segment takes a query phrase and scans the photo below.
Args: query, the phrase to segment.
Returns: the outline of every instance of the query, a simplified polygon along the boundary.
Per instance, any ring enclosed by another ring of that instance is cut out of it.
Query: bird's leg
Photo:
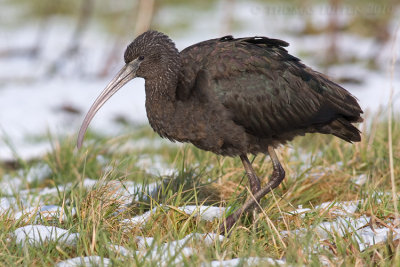
[[[244,154],[240,156],[240,158],[244,166],[246,173],[248,177],[249,182],[251,191],[254,196],[261,188],[260,183],[260,181],[255,172],[249,160],[245,154]]]
[[[241,159],[247,175],[252,195],[254,195],[261,189],[261,185],[260,180],[256,174],[253,168],[251,163],[248,158],[245,154],[244,154],[240,156],[240,160]],[[250,208],[248,209],[253,210],[256,212],[260,209],[258,209],[256,204],[255,204]]]
[[[281,164],[280,163],[278,158],[273,147],[272,146],[268,146],[268,152],[270,156],[273,166],[273,172],[270,178],[270,184],[272,181],[271,190],[275,188],[280,185],[280,184],[283,180],[285,176],[285,172]]]
[[[232,227],[242,214],[249,210],[252,206],[256,204],[263,197],[272,190],[278,186],[283,180],[285,176],[285,172],[280,163],[278,159],[272,146],[268,146],[268,152],[270,156],[273,166],[273,172],[267,185],[247,200],[241,208],[229,216],[220,226],[219,230],[221,234],[225,234],[229,232]]]

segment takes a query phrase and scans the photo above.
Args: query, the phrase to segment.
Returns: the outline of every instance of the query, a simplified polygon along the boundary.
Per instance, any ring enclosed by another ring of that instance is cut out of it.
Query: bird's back
[[[230,113],[233,121],[238,125],[244,128],[246,132],[257,140],[274,140],[282,144],[297,135],[309,132],[317,132],[335,135],[349,142],[360,140],[360,132],[350,123],[363,121],[360,115],[362,111],[355,98],[343,88],[319,73],[306,66],[297,58],[289,54],[284,47],[289,46],[285,41],[263,37],[254,37],[234,39],[231,35],[218,39],[214,39],[193,45],[183,50],[180,54],[182,65],[182,71],[177,92],[178,99],[184,101],[200,91],[207,92],[207,96],[213,98],[223,105]]]

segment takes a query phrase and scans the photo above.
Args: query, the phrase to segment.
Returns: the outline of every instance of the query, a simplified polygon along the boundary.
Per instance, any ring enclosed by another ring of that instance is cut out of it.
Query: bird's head
[[[77,144],[78,148],[82,146],[84,135],[88,127],[90,122],[96,113],[103,105],[106,101],[128,82],[136,77],[140,77],[151,80],[166,74],[168,76],[176,76],[179,69],[179,53],[171,39],[164,34],[156,31],[147,31],[136,38],[133,42],[129,44],[125,51],[124,56],[125,65],[117,74],[101,93],[95,101],[86,115],[79,132]]]

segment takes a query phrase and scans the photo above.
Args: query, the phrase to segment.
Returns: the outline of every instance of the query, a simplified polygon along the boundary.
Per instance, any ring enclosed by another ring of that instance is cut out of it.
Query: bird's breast
[[[183,102],[177,101],[173,106],[166,104],[161,105],[153,103],[146,103],[147,114],[149,122],[154,131],[158,133],[161,137],[167,138],[172,141],[185,142],[189,142],[193,144],[197,147],[204,150],[213,152],[217,154],[234,156],[242,154],[247,152],[248,139],[243,128],[235,124],[225,111],[215,105],[208,105],[199,103]]]

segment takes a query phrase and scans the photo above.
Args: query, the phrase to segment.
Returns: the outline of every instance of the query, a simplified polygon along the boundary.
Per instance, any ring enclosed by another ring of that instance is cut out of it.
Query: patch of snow
[[[78,239],[79,235],[78,233],[71,233],[67,230],[66,230],[52,226],[34,225],[26,225],[28,226],[21,227],[15,230],[14,234],[16,238],[16,242],[21,245],[25,245],[26,243],[37,246],[42,245],[46,242],[55,242],[62,243],[66,245],[75,245]]]
[[[148,194],[150,197],[154,197],[159,188],[159,184],[157,183],[143,184],[134,182],[134,181],[98,180],[86,178],[80,183],[85,189],[91,189],[96,186],[108,186],[110,191],[114,191],[113,197],[117,198],[128,206],[131,202],[135,200],[139,200],[139,192],[143,192],[145,200]],[[56,194],[60,191],[64,191],[69,189],[76,183],[68,183],[64,185],[59,185],[58,188],[44,188],[40,190],[39,195]]]
[[[170,146],[174,147],[179,146],[177,147],[182,146],[182,143],[171,143],[170,141],[160,138],[148,138],[145,137],[133,140],[128,140],[124,143],[114,147],[110,147],[110,152],[117,151],[120,153],[125,153],[132,152],[132,150],[142,150],[148,148],[160,149],[162,146]]]
[[[46,178],[50,176],[52,172],[51,168],[46,164],[45,163],[42,163],[35,165],[29,169],[28,173],[26,175],[26,181],[29,183],[31,183],[35,181],[41,181]]]
[[[220,242],[224,241],[225,240],[225,236],[221,235],[218,235],[214,233],[207,233],[203,234],[199,233],[193,233],[189,234],[183,238],[177,241],[173,241],[181,245],[184,245],[189,242],[193,242],[191,243],[195,245],[195,243],[200,242],[204,242],[207,246],[211,246],[213,244],[218,240]]]
[[[17,205],[16,199],[13,197],[1,197],[0,200],[0,214],[6,213],[10,211],[11,209]]]
[[[320,262],[320,266],[336,266],[333,262],[339,261],[340,260],[336,257],[335,256],[330,259],[329,258],[328,256],[324,255],[318,255],[318,258]]]
[[[338,234],[339,236],[343,236],[347,234],[352,233],[352,237],[359,245],[360,250],[363,251],[368,247],[375,244],[386,241],[389,233],[393,231],[393,240],[400,239],[400,228],[390,229],[386,227],[376,227],[373,229],[369,226],[371,218],[367,216],[362,216],[358,218],[346,217],[339,217],[332,221],[322,222],[318,224],[312,228],[313,233],[317,235],[320,240],[322,240],[330,238],[332,234]],[[291,234],[301,235],[302,236],[306,234],[307,230],[302,228],[291,231],[281,231],[281,236],[287,236]]]
[[[218,239],[221,243],[226,237],[212,233],[201,234],[199,233],[192,233],[179,240],[172,241],[158,246],[154,244],[154,237],[144,237],[140,236],[136,237],[138,251],[132,251],[120,245],[110,245],[110,247],[114,252],[126,257],[132,257],[135,253],[139,256],[143,257],[147,260],[157,262],[162,266],[166,266],[169,264],[178,264],[183,261],[183,257],[190,257],[195,252],[194,248],[198,247],[198,242],[203,242],[207,246],[212,246]],[[146,248],[150,248],[152,250],[146,250]]]
[[[57,195],[59,191],[63,192],[73,187],[77,182],[72,182],[52,188],[36,188],[21,190],[21,187],[26,184],[24,176],[12,177],[5,175],[2,182],[0,182],[0,186],[3,190],[3,194],[18,194],[18,203],[15,197],[0,197],[0,214],[8,213],[12,215],[16,220],[26,215],[28,220],[38,212],[37,217],[60,217],[56,214],[62,212],[59,206],[51,205],[46,205],[42,202],[43,196],[50,195]],[[115,190],[113,197],[118,198],[121,202],[125,203],[118,212],[122,212],[127,209],[132,201],[139,200],[140,193],[143,193],[143,198],[154,197],[158,191],[159,187],[158,183],[151,183],[146,185],[141,183],[139,184],[132,181],[110,181],[85,178],[78,184],[89,190],[97,186],[110,186],[110,190]],[[44,165],[38,169],[32,168],[36,171],[29,171],[28,176],[31,181],[35,179],[40,179],[47,176],[49,170],[47,165]],[[75,215],[75,210],[71,209],[72,215]],[[63,214],[63,220],[66,219],[65,214]],[[20,207],[27,207],[21,210]]]
[[[88,110],[88,103],[92,102],[108,82],[109,78],[102,80],[92,80],[77,78],[66,79],[62,78],[54,78],[44,83],[40,82],[25,84],[6,84],[0,91],[0,128],[6,129],[6,135],[12,137],[10,141],[15,149],[17,154],[20,158],[27,159],[31,156],[37,156],[44,152],[50,151],[51,147],[48,142],[35,144],[24,139],[26,134],[35,135],[46,134],[46,129],[56,136],[60,136],[76,134],[84,114],[72,116],[63,112],[54,112],[55,108],[65,105],[70,105],[82,111]],[[89,129],[112,135],[120,134],[123,127],[114,121],[115,117],[122,116],[129,118],[133,121],[143,123],[147,121],[144,105],[145,99],[143,85],[143,79],[135,79],[109,101],[99,112],[91,124]],[[0,144],[0,159],[15,160],[14,154],[11,147]]]
[[[4,214],[6,213],[11,217],[16,215],[16,213],[19,219],[23,214],[21,213],[31,213],[34,209],[34,207],[37,207],[41,205],[44,205],[41,200],[40,196],[24,193],[25,190],[21,190],[20,193],[17,198],[15,197],[4,197],[0,198],[0,214]],[[21,210],[21,207],[26,207],[25,210],[27,211]]]
[[[67,216],[63,208],[59,206],[55,205],[46,205],[41,207],[40,207],[37,212],[37,219],[44,219],[48,220],[50,219],[59,218],[62,216],[62,218],[61,218],[63,221],[67,220]],[[76,210],[73,206],[70,210],[70,215],[73,216],[76,214]]]
[[[140,200],[139,199],[139,194],[137,193],[141,192],[144,193],[143,198],[146,199],[149,197],[154,198],[159,189],[159,183],[153,182],[155,183],[146,184],[138,183],[131,181],[126,181],[122,182],[118,181],[114,181],[114,186],[118,187],[119,188],[116,194],[122,197],[125,203],[129,204],[130,203],[135,200],[136,201]]]
[[[7,174],[2,177],[2,181],[0,183],[0,192],[5,195],[12,195],[17,192],[18,192],[22,185],[24,184],[22,179],[18,177],[13,177]]]
[[[317,209],[324,210],[328,210],[329,213],[335,215],[341,216],[345,216],[351,214],[352,214],[357,210],[360,203],[366,201],[364,200],[360,201],[350,201],[334,202],[328,201],[330,202],[325,202],[315,207]]]
[[[216,218],[220,218],[223,216],[225,209],[224,207],[201,206],[200,206],[189,205],[181,207],[176,208],[184,212],[189,215],[195,213],[196,217],[198,213],[203,221],[204,220],[211,221]],[[158,207],[153,208],[153,209],[146,212],[141,215],[136,216],[132,218],[122,220],[121,222],[129,228],[139,226],[144,224],[148,221],[152,214],[154,214],[158,208]],[[163,206],[164,209],[168,209],[169,207]]]
[[[55,195],[60,191],[62,192],[66,190],[67,188],[66,186],[62,185],[58,185],[57,187],[53,187],[49,188],[50,187],[45,187],[40,189],[40,192],[37,193],[41,195],[41,196],[50,195]]]
[[[137,236],[136,239],[137,246],[139,250],[143,249],[147,247],[151,247],[154,241],[154,238],[152,237],[147,237]]]
[[[145,256],[148,260],[152,261],[156,261],[164,266],[170,264],[176,265],[183,261],[183,257],[189,257],[195,253],[195,249],[198,245],[198,242],[204,242],[205,246],[210,246],[215,243],[216,239],[222,242],[225,238],[224,236],[211,233],[199,234],[201,233],[192,233],[182,238],[182,239],[163,244],[159,246],[153,244],[154,240],[150,238],[139,237],[138,239],[139,255]],[[145,241],[147,244],[151,244],[151,251],[145,251]],[[190,247],[186,246],[190,245]]]
[[[148,221],[152,214],[156,212],[157,208],[158,207],[154,208],[153,209],[146,212],[141,215],[136,216],[131,218],[122,220],[121,223],[122,223],[128,227],[136,227],[136,226],[145,224]]]
[[[108,160],[102,155],[97,155],[96,158],[97,162],[101,165],[104,166],[108,164]]]
[[[224,260],[218,261],[218,260],[207,263],[202,264],[203,267],[228,267],[247,266],[251,266],[255,265],[259,266],[263,265],[264,266],[274,266],[285,265],[286,261],[269,258],[251,257],[247,258],[237,258],[228,260]]]
[[[90,189],[93,188],[96,184],[100,182],[102,180],[98,180],[87,178],[85,178],[82,183],[83,187],[88,188],[86,189]]]
[[[371,227],[366,227],[356,231],[357,237],[355,237],[355,238],[359,244],[360,251],[363,251],[370,246],[374,245],[378,243],[384,242],[387,240],[389,233],[393,231],[387,227],[383,228],[377,228],[371,229]],[[393,229],[394,231],[393,236],[393,240],[400,239],[400,228]]]
[[[326,211],[332,215],[341,216],[345,216],[351,214],[352,214],[357,210],[359,205],[364,202],[366,201],[364,200],[360,200],[358,201],[350,201],[334,202],[330,201],[322,203],[321,204],[314,207],[314,209],[307,208],[303,208],[300,204],[299,208],[293,211],[287,212],[290,214],[295,215],[299,215],[303,218],[304,217],[306,213],[320,210],[321,211]]]
[[[37,181],[41,181],[47,177],[51,174],[51,169],[47,164],[43,163],[39,163],[31,167],[27,172],[21,169],[17,171],[17,176],[12,176],[7,174],[3,176],[0,185],[0,190],[3,194],[10,195],[20,191],[24,187],[26,187],[28,183],[31,183]]]
[[[120,245],[117,245],[111,244],[110,247],[114,252],[121,255],[125,257],[132,257],[133,255],[132,251],[127,249],[124,247]]]
[[[31,159],[41,157],[45,154],[52,150],[52,147],[49,141],[44,141],[46,142],[29,143],[23,140],[23,137],[17,137],[13,136],[13,146],[15,149],[19,158],[27,161]],[[13,152],[8,146],[4,146],[0,145],[0,159],[3,160],[16,160]],[[1,134],[0,136],[0,143],[1,145]]]
[[[79,257],[73,258],[59,262],[56,266],[59,267],[73,267],[84,266],[88,267],[107,266],[111,266],[111,261],[107,258],[102,258],[99,256],[88,256],[86,257]]]
[[[58,185],[57,187],[47,188],[49,187],[43,188],[41,188],[39,192],[36,192],[40,195],[57,194],[60,190],[62,192],[70,189],[77,183],[75,182],[71,182],[63,185]],[[101,184],[105,181],[101,180],[97,180],[89,178],[84,178],[80,183],[79,181],[79,185],[87,189],[92,189],[94,188],[96,184]],[[26,193],[30,193],[29,191]],[[34,190],[36,189],[31,189]]]
[[[218,235],[214,233],[209,233],[203,234],[195,233],[193,234],[192,234],[196,240],[204,242],[206,245],[210,246],[216,242],[217,239],[220,242],[224,241],[226,237],[222,235]]]
[[[379,203],[380,203],[383,201],[379,198],[383,198],[387,197],[391,198],[393,197],[392,192],[386,191],[387,192],[378,191],[380,192],[375,191],[374,193],[373,191],[372,198],[378,197],[379,199],[374,200],[377,201]],[[400,198],[400,192],[399,192],[395,195]]]
[[[140,244],[138,243],[139,250],[138,255],[145,258],[146,260],[151,261],[157,262],[160,266],[165,266],[169,264],[173,264],[175,265],[180,263],[183,259],[183,257],[189,257],[193,254],[193,250],[191,248],[185,247],[187,241],[186,237],[180,240],[174,241],[160,245],[154,245],[150,242],[154,242],[152,239],[146,238],[149,242],[147,244],[151,244],[151,250],[146,250],[144,243]]]
[[[359,175],[351,179],[351,181],[355,184],[360,186],[365,184],[367,182],[368,178],[369,177],[365,174],[360,174],[362,175]]]
[[[299,215],[303,218],[305,215],[307,213],[312,211],[312,209],[308,208],[303,208],[302,205],[299,205],[297,209],[293,211],[289,211],[288,213],[292,215]]]
[[[147,157],[142,157],[134,164],[154,176],[170,176],[175,174],[178,173],[178,170],[171,168],[166,164],[161,156],[155,156],[151,157],[144,155]]]
[[[18,220],[22,218],[23,218],[25,222],[26,222],[32,219],[36,223],[44,219],[47,220],[61,219],[63,221],[67,220],[67,216],[63,208],[59,206],[55,205],[41,205],[43,206],[31,207],[27,208],[20,211],[15,212],[14,214],[10,214],[13,219]],[[71,216],[73,216],[77,213],[75,208],[71,208],[69,211]]]
[[[345,235],[346,234],[366,225],[369,223],[369,217],[363,216],[355,219],[351,218],[344,218],[340,217],[335,220],[331,222],[323,222],[317,225],[314,229],[315,233],[319,236],[320,239],[327,239],[333,233],[337,233],[341,236]]]
[[[386,227],[381,228],[377,227],[373,229],[368,225],[370,221],[370,217],[363,216],[357,219],[347,218],[339,218],[332,222],[324,222],[318,225],[315,229],[320,239],[327,239],[330,235],[330,234],[335,232],[342,236],[348,233],[354,233],[352,236],[353,239],[358,242],[360,250],[363,251],[368,247],[375,244],[386,241],[389,233],[393,231],[393,239],[395,240],[400,238],[400,228],[396,228],[392,230]]]
[[[14,213],[12,217],[16,220],[21,220],[19,219],[23,218],[25,222],[30,221],[34,216],[36,219],[36,213],[38,210],[38,208],[36,207],[31,207],[24,209],[15,213]]]
[[[225,211],[225,207],[202,206],[189,205],[187,205],[183,207],[178,207],[178,209],[184,212],[189,215],[195,214],[195,216],[200,215],[201,219],[204,220],[209,221],[213,221],[214,219],[223,217]]]
[[[318,235],[319,239],[325,239],[329,238],[330,234],[337,233],[342,236],[347,233],[359,228],[368,224],[369,220],[368,221],[369,217],[364,216],[354,219],[349,217],[347,218],[338,217],[336,220],[331,221],[323,222],[313,227],[313,233]],[[302,236],[306,234],[307,230],[302,228],[291,231],[281,231],[281,235],[286,236],[290,234],[294,234]]]
[[[42,187],[38,193],[39,195],[58,194],[59,190],[60,191],[62,192],[70,189],[77,183],[75,182],[71,182],[63,185],[58,185],[57,187],[47,188],[49,187],[43,188]],[[81,182],[80,180],[79,185],[88,190],[93,189],[96,185],[100,185],[106,182],[103,180],[97,180],[85,177]]]

